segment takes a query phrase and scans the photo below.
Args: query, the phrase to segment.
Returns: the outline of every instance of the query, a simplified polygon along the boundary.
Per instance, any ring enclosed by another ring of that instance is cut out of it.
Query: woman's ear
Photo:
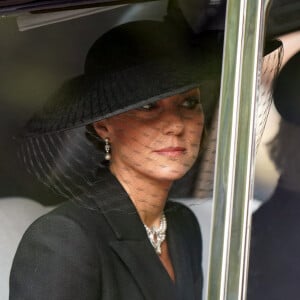
[[[105,120],[103,120],[95,122],[92,124],[95,131],[99,137],[103,139],[107,138],[108,134],[108,131]]]

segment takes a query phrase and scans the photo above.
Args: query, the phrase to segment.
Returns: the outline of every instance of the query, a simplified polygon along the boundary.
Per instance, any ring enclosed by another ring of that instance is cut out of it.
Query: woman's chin
[[[156,172],[156,178],[159,180],[173,181],[177,180],[181,178],[187,173],[190,168],[171,168],[167,167],[163,170],[158,170],[160,171]]]

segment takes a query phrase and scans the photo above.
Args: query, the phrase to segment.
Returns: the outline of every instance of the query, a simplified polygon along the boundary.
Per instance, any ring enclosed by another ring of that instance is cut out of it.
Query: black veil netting
[[[95,190],[110,185],[106,178],[108,168],[104,158],[104,142],[95,132],[91,124],[95,121],[114,116],[119,116],[123,113],[161,99],[199,87],[201,92],[201,102],[205,116],[207,134],[199,152],[199,156],[190,171],[174,185],[170,197],[186,197],[195,196],[201,199],[212,195],[217,121],[217,104],[221,71],[222,47],[219,36],[215,32],[203,33],[197,43],[189,41],[183,32],[174,32],[173,28],[161,22],[144,21],[130,23],[116,27],[98,39],[92,47],[87,55],[84,73],[68,81],[49,99],[44,108],[29,121],[19,139],[20,146],[19,156],[29,172],[57,193],[68,199],[72,199],[83,205],[96,194]],[[272,82],[278,71],[281,62],[282,48],[280,47],[264,57],[257,109],[256,134],[256,144],[258,144],[265,125],[272,98],[271,93]],[[142,141],[144,147],[151,147],[151,137]],[[103,199],[103,205],[108,209],[113,205]],[[153,127],[153,134],[161,129]],[[137,143],[134,136],[131,143]]]

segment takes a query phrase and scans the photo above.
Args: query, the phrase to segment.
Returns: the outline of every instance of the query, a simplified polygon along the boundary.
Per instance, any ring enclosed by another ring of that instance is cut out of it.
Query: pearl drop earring
[[[105,147],[104,145],[105,153],[105,160],[109,161],[111,158],[111,153],[110,155],[111,147],[111,146],[109,142],[109,138],[106,138],[104,139],[105,143]]]

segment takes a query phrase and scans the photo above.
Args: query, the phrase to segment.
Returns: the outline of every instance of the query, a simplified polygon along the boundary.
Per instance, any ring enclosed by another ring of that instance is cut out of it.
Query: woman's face
[[[94,123],[95,131],[103,138],[109,138],[111,146],[111,161],[110,165],[114,173],[132,171],[139,177],[149,177],[153,179],[172,181],[181,178],[191,167],[198,156],[200,143],[204,125],[204,117],[200,100],[200,91],[196,88],[183,93],[175,95],[116,116]]]

